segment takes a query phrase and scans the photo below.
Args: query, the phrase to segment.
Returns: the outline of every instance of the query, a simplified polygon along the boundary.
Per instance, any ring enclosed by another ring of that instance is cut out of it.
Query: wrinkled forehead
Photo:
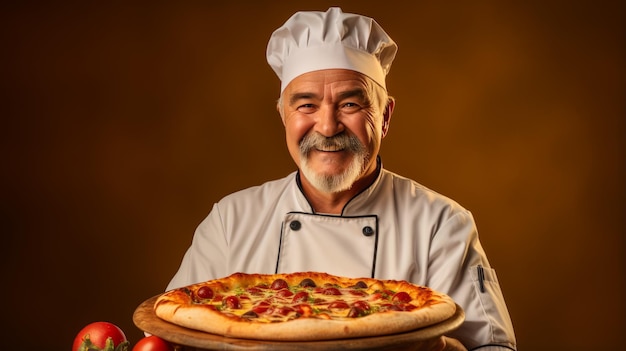
[[[368,96],[372,90],[372,86],[376,84],[367,76],[361,73],[355,71],[342,69],[328,69],[308,72],[295,78],[288,84],[283,93],[288,96],[295,94],[300,94],[308,92],[318,94],[322,94],[330,92],[335,93],[341,93],[347,91],[355,91],[359,90]]]

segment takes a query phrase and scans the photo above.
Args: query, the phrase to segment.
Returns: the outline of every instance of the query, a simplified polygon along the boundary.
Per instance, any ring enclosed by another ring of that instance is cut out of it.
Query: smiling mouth
[[[316,147],[314,148],[318,151],[325,152],[336,152],[343,151],[344,149],[343,147],[336,145],[328,145],[324,146]]]

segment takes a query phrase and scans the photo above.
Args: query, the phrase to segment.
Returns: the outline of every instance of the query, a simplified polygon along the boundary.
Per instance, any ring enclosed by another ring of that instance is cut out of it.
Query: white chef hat
[[[360,15],[342,12],[339,7],[331,7],[326,12],[310,11],[297,12],[271,35],[267,49],[267,61],[281,81],[281,93],[293,79],[302,74],[313,71],[325,69],[348,69],[363,73],[385,88],[385,77],[389,71],[397,50],[397,45],[374,19]]]

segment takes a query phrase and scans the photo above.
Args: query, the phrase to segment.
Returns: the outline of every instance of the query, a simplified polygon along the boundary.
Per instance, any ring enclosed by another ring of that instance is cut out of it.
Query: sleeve
[[[490,267],[485,253],[479,241],[478,234],[474,220],[470,212],[466,211],[459,211],[444,220],[432,237],[429,259],[428,276],[428,285],[437,290],[445,292],[455,300],[464,310],[466,317],[465,322],[448,336],[458,339],[470,350],[515,350],[516,341],[512,324],[494,268]]]
[[[228,244],[218,205],[215,204],[212,210],[206,218],[200,223],[195,232],[190,246],[187,250],[183,258],[179,268],[165,290],[170,290],[176,288],[193,284],[199,282],[217,278],[226,275]]]

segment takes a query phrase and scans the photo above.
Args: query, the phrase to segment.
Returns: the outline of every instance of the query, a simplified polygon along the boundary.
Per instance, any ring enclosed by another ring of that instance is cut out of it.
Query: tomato
[[[76,336],[73,343],[72,351],[76,351],[97,350],[109,351],[128,350],[129,343],[123,331],[117,325],[107,322],[94,322],[84,327]]]
[[[143,338],[138,341],[133,348],[132,351],[174,351],[174,347],[168,342],[155,335],[151,335]]]

